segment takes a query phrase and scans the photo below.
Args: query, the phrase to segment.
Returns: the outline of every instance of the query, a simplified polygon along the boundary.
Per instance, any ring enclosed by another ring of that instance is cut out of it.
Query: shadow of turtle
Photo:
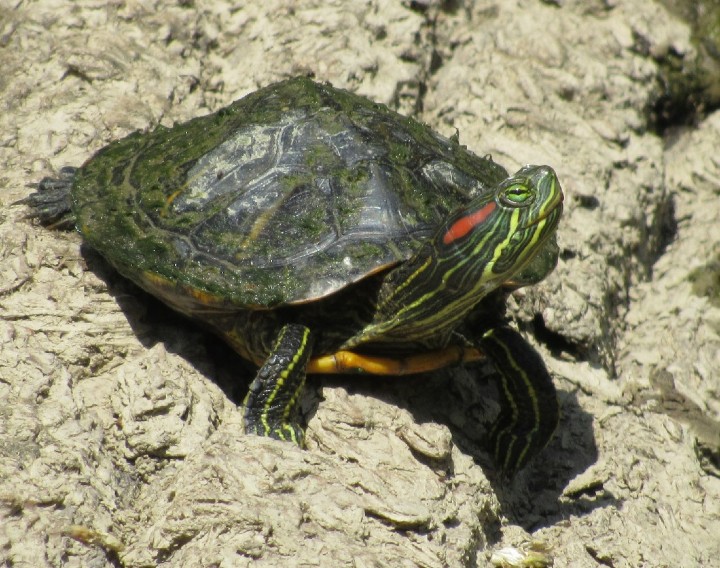
[[[167,351],[183,358],[204,376],[216,384],[233,403],[241,404],[255,372],[254,366],[242,358],[225,342],[217,340],[217,336],[198,322],[194,321],[175,311],[160,300],[121,275],[95,250],[83,243],[81,251],[89,270],[105,283],[109,295],[113,297],[135,335],[142,345],[148,349],[161,342]]]
[[[491,365],[481,363],[463,368],[447,369],[433,373],[384,380],[339,376],[322,379],[326,387],[343,387],[351,394],[361,394],[377,398],[408,411],[417,423],[438,423],[448,427],[454,444],[483,468],[500,502],[503,513],[511,523],[519,525],[529,532],[552,525],[571,516],[581,516],[597,508],[617,504],[617,499],[596,481],[567,490],[568,484],[596,462],[598,453],[592,427],[593,417],[581,408],[574,392],[559,390],[558,395],[562,411],[560,424],[548,446],[510,481],[499,476],[487,444],[490,427],[499,410],[497,385]],[[416,454],[415,458],[434,469],[440,469],[452,475],[452,463],[438,464],[426,456]]]

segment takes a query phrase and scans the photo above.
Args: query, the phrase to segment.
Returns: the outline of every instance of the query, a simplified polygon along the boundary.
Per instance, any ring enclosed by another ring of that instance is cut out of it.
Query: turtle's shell
[[[210,115],[168,128],[160,126],[151,132],[133,134],[102,149],[79,170],[72,191],[73,211],[83,237],[125,275],[147,287],[161,282],[165,294],[190,295],[203,302],[243,307],[266,308],[318,299],[378,271],[409,258],[428,239],[451,211],[508,177],[504,168],[431,131],[428,127],[359,96],[298,77],[261,89]]]

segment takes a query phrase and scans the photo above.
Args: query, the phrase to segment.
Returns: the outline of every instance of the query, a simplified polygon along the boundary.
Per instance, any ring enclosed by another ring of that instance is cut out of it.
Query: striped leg
[[[286,324],[279,333],[272,350],[251,384],[244,402],[245,411],[244,418],[246,432],[293,442],[302,446],[304,431],[297,422],[297,404],[305,382],[307,362],[311,352],[311,332],[307,327],[295,324]]]
[[[491,448],[498,467],[505,476],[511,477],[544,448],[552,437],[559,421],[559,407],[553,382],[539,354],[527,344],[519,333],[507,327],[498,327],[487,331],[480,341],[480,346],[495,366],[501,377],[501,411],[490,433]]]

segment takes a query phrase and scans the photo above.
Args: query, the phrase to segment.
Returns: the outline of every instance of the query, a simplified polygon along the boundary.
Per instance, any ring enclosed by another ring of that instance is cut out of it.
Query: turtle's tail
[[[47,177],[41,180],[37,186],[37,191],[25,198],[14,203],[28,206],[30,210],[26,217],[36,219],[44,226],[55,229],[70,230],[75,227],[75,218],[72,212],[70,193],[77,168],[71,167],[63,167],[56,178]]]

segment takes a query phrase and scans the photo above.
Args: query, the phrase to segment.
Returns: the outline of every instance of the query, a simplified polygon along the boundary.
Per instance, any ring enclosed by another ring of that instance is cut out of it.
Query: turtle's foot
[[[245,420],[245,429],[246,433],[269,437],[275,439],[294,443],[300,447],[304,447],[304,430],[298,423],[290,422],[267,424],[260,422],[253,422],[252,418],[248,419],[248,413],[246,409]]]
[[[312,340],[310,331],[307,327],[296,324],[286,324],[279,332],[272,350],[251,384],[244,403],[245,411],[244,419],[246,432],[292,442],[303,446],[304,433],[297,421],[297,408],[306,377],[306,367],[311,351]]]
[[[556,422],[542,426],[535,422],[530,422],[525,417],[521,418],[502,411],[491,431],[489,439],[490,451],[492,451],[494,460],[502,475],[507,478],[511,478],[545,448],[552,437],[555,428]]]
[[[26,217],[37,219],[44,226],[52,228],[68,230],[72,229],[76,223],[71,210],[70,192],[77,169],[72,167],[65,167],[60,170],[58,178],[45,177],[37,186],[37,191],[26,198],[18,201],[14,204],[28,205],[30,210]]]

